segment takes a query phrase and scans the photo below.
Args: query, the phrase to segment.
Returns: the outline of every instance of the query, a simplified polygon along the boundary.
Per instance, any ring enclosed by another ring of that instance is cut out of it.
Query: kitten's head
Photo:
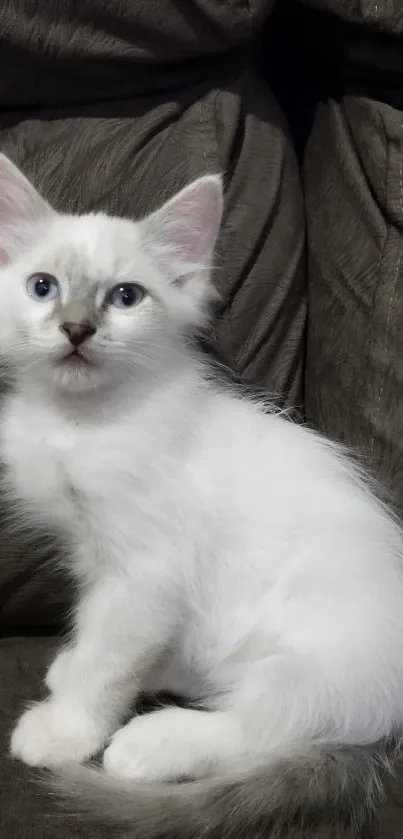
[[[18,373],[28,374],[31,381],[46,382],[53,387],[67,391],[84,391],[135,377],[148,366],[163,364],[178,337],[203,324],[213,292],[210,280],[210,265],[222,215],[222,186],[219,176],[202,177],[180,192],[159,210],[137,223],[97,214],[73,217],[56,213],[41,197],[25,177],[4,155],[0,155],[0,357]]]

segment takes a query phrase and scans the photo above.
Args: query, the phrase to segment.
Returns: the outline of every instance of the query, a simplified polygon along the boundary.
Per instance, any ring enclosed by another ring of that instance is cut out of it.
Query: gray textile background
[[[135,219],[155,207],[175,190],[203,172],[221,170],[225,173],[227,202],[216,267],[216,282],[221,295],[211,340],[218,355],[247,381],[281,397],[285,404],[303,406],[306,380],[306,412],[313,425],[359,450],[369,465],[394,491],[403,509],[402,428],[403,335],[401,326],[403,267],[403,120],[401,107],[350,92],[324,97],[317,109],[303,164],[309,250],[309,317],[306,349],[305,224],[300,179],[288,130],[268,89],[253,71],[253,39],[271,10],[273,0],[77,0],[1,0],[0,15],[0,149],[11,156],[57,208],[78,211],[102,209]],[[0,835],[15,839],[69,839],[87,836],[85,829],[58,816],[50,799],[39,795],[27,769],[7,758],[7,742],[13,722],[25,702],[40,694],[44,669],[54,647],[53,627],[60,622],[70,595],[68,581],[52,571],[52,552],[37,534],[23,532],[13,538],[7,530],[5,506],[0,494],[0,661]],[[357,24],[362,32],[403,35],[402,0],[317,0],[311,4]],[[397,777],[375,836],[379,839],[396,839],[403,834],[402,780]],[[394,37],[359,53],[361,61],[378,67],[399,65],[402,42]],[[107,839],[103,832],[91,839]]]

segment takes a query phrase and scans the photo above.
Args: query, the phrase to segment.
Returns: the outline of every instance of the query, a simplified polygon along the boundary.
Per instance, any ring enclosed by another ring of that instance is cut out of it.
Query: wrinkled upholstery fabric
[[[312,33],[319,45],[317,60],[321,61],[322,50],[327,52],[329,80],[326,93],[322,90],[305,152],[304,177],[308,235],[309,292],[309,322],[307,346],[306,415],[312,425],[357,452],[368,469],[380,481],[400,517],[403,513],[403,403],[402,398],[403,360],[403,43],[394,35],[403,34],[403,7],[399,0],[394,2],[330,3],[317,3],[366,26],[358,27],[339,25],[331,16],[313,21]],[[398,839],[403,833],[403,760],[399,761],[376,832],[377,839]]]
[[[285,123],[268,89],[253,70],[253,38],[269,15],[273,0],[66,0],[1,0],[0,11],[0,149],[11,156],[56,207],[70,211],[103,210],[132,218],[140,217],[193,178],[207,171],[224,171],[226,186],[226,212],[218,247],[215,281],[221,295],[209,341],[210,349],[248,383],[275,394],[285,404],[304,408],[304,377],[306,372],[306,411],[309,423],[360,451],[367,463],[395,493],[402,510],[401,432],[402,331],[400,325],[403,266],[403,119],[399,98],[403,24],[400,0],[316,0],[310,4],[328,13],[312,24],[305,3],[309,61],[319,67],[332,60],[339,85],[329,91],[324,80],[304,159],[309,256],[309,319],[307,355],[304,344],[306,305],[303,214],[300,184],[293,148]],[[64,621],[71,598],[70,584],[54,560],[64,549],[48,533],[28,532],[23,521],[17,533],[11,532],[0,478],[0,836],[16,839],[107,839],[108,830],[87,832],[77,819],[61,815],[52,799],[41,793],[25,767],[7,758],[8,739],[14,720],[25,703],[42,694],[42,677],[58,640],[53,635]],[[402,773],[399,767],[378,825],[367,839],[397,839],[403,834]],[[290,43],[286,29],[293,27],[292,4],[284,0],[286,26],[279,50],[286,56]],[[294,77],[303,68],[285,59]]]
[[[339,17],[345,20],[371,28],[377,31],[386,32],[396,35],[403,35],[403,9],[401,0],[305,0],[317,8],[332,12]]]
[[[363,458],[369,468],[391,494],[400,515],[403,511],[402,427],[403,414],[401,397],[403,337],[401,323],[403,288],[403,56],[401,38],[346,24],[335,25],[331,15],[318,16],[314,21],[316,39],[327,45],[331,78],[326,95],[318,105],[305,154],[305,187],[309,248],[309,319],[306,403],[308,418],[325,433],[352,446]],[[357,3],[365,21],[370,22],[375,5],[380,15],[385,14],[391,26],[399,22],[403,25],[403,7],[401,3]]]
[[[0,54],[0,106],[13,108],[73,104],[141,96],[161,90],[170,91],[185,87],[197,77],[214,76],[214,67],[228,63],[232,51],[249,44],[259,25],[267,17],[274,0],[227,0],[221,3],[214,0],[91,0],[51,0],[43,3],[36,0],[2,0],[0,8],[0,31],[2,40]],[[207,59],[199,64],[200,57]]]
[[[394,492],[399,509],[403,510],[403,406],[401,396],[403,376],[403,342],[402,319],[403,291],[403,112],[382,103],[347,95],[342,102],[331,101],[318,109],[306,157],[306,185],[310,250],[310,302],[307,380],[307,408],[310,419],[330,436],[346,442],[360,452],[373,472]],[[320,181],[315,177],[319,166],[321,173]]]

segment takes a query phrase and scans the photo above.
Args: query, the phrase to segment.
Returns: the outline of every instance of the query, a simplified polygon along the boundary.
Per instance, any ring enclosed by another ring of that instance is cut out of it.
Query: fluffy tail
[[[79,766],[64,773],[55,780],[56,791],[74,802],[74,810],[87,815],[91,823],[108,824],[112,835],[126,839],[247,839],[356,839],[373,819],[374,812],[382,797],[384,775],[388,770],[388,759],[373,748],[325,746],[318,744],[310,747],[298,757],[278,760],[269,766],[224,777],[209,778],[177,784],[151,784],[120,782],[98,769]]]

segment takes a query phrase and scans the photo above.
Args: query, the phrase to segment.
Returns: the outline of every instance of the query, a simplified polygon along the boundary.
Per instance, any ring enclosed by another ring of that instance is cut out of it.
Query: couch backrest
[[[273,0],[148,0],[26,0],[18,5],[12,0],[0,0],[0,107],[20,107],[57,104],[63,105],[142,94],[178,84],[178,64],[189,62],[189,70],[185,66],[180,83],[189,76],[192,81],[192,63],[203,57],[211,60],[250,41],[274,4]],[[202,76],[210,69],[208,59],[201,70]]]
[[[396,35],[403,35],[403,5],[402,0],[305,0],[311,5],[324,10],[332,12],[341,18],[356,24],[362,24],[372,29]]]

